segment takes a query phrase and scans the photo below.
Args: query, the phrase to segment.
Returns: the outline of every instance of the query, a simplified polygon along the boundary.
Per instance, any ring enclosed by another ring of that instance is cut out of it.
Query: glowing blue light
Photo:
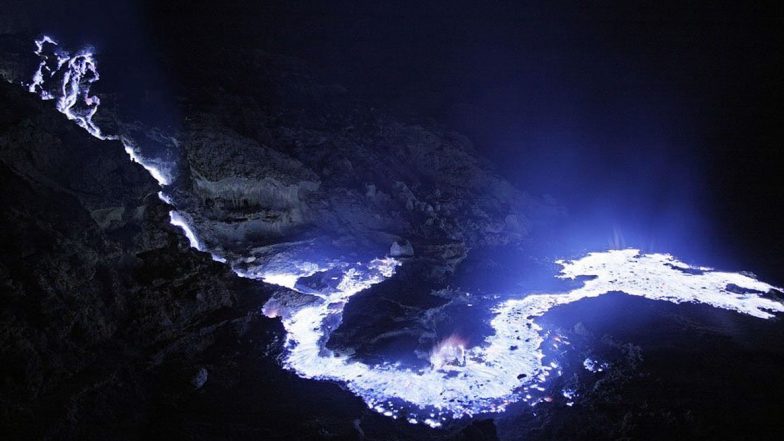
[[[201,251],[203,247],[196,234],[182,213],[173,210],[169,212],[170,218],[170,223],[175,226],[181,229],[185,235],[189,242],[191,247]]]
[[[560,373],[560,366],[554,361],[544,362],[545,334],[535,320],[556,306],[615,292],[676,303],[689,302],[701,303],[762,318],[784,311],[784,305],[760,294],[776,288],[742,273],[722,272],[703,267],[692,267],[666,254],[642,254],[637,250],[628,249],[592,253],[573,261],[557,261],[563,268],[558,277],[565,279],[593,276],[580,287],[567,292],[530,295],[501,302],[493,308],[494,317],[489,323],[494,332],[478,345],[470,348],[456,337],[440,343],[431,354],[431,366],[415,371],[389,363],[369,365],[332,352],[324,346],[350,297],[393,276],[400,262],[392,258],[375,259],[365,263],[331,262],[322,266],[310,262],[272,268],[258,267],[246,270],[234,269],[240,276],[259,279],[295,290],[299,279],[329,269],[341,268],[340,281],[333,290],[309,295],[316,300],[281,306],[272,299],[263,306],[265,315],[280,318],[287,333],[283,366],[302,377],[339,382],[362,399],[375,411],[393,418],[402,417],[411,424],[421,423],[434,428],[442,427],[447,420],[506,410],[510,404],[522,400],[533,406],[543,400],[531,394],[545,390],[543,384],[553,372]],[[94,56],[90,51],[82,51],[73,56],[56,48],[47,54],[47,45],[58,46],[53,39],[45,36],[35,42],[35,54],[42,59],[27,89],[45,99],[57,99],[57,109],[98,139],[121,139],[130,158],[142,164],[161,185],[169,185],[172,176],[166,169],[141,157],[130,139],[103,135],[92,119],[100,103],[97,97],[89,95],[90,85],[99,79]],[[181,229],[194,249],[206,250],[186,214],[173,209],[170,213],[170,223]],[[586,358],[585,367],[590,370],[607,367]],[[569,346],[569,342],[556,336],[550,346]],[[735,286],[754,291],[740,294],[728,286]],[[162,191],[158,196],[171,205],[171,198]],[[563,397],[573,399],[573,392],[564,390]],[[60,81],[54,89],[46,85],[50,81]],[[224,258],[213,254],[213,259],[224,262]]]
[[[509,403],[524,399],[534,406],[543,400],[521,390],[545,391],[544,384],[551,372],[559,370],[558,362],[544,363],[542,328],[534,321],[555,306],[618,291],[637,296],[673,302],[698,302],[763,318],[772,317],[771,312],[784,312],[784,305],[756,294],[736,294],[727,289],[728,284],[763,292],[776,288],[743,274],[715,271],[702,267],[700,273],[693,274],[683,270],[693,268],[667,254],[640,254],[638,250],[614,250],[589,254],[575,261],[558,261],[563,267],[559,278],[596,276],[581,287],[565,293],[530,295],[520,299],[502,302],[494,310],[495,316],[490,323],[495,332],[480,345],[465,349],[460,341],[450,341],[434,351],[434,362],[431,368],[413,372],[393,364],[368,365],[331,352],[323,346],[333,328],[326,325],[342,314],[342,308],[351,296],[392,275],[398,263],[393,259],[374,261],[367,267],[353,267],[344,274],[344,279],[336,291],[326,294],[322,301],[307,304],[281,314],[278,310],[270,316],[280,316],[287,333],[287,353],[283,365],[305,378],[338,381],[372,405],[371,408],[382,414],[399,415],[402,406],[388,404],[403,402],[407,421],[415,420],[432,427],[441,427],[445,418],[461,418],[483,413],[504,411]],[[299,273],[277,274],[260,277],[295,289]],[[606,364],[590,361],[588,365],[598,371],[606,368]],[[426,410],[431,418],[420,419],[410,415]],[[373,271],[373,266],[384,268],[383,275]],[[556,336],[556,340],[568,346],[568,342]],[[565,392],[566,398],[572,398],[571,392]]]
[[[120,140],[131,159],[144,167],[161,186],[169,185],[173,180],[170,168],[159,163],[142,157],[130,139],[124,136],[105,135],[92,120],[101,103],[100,98],[90,94],[91,85],[100,79],[94,54],[91,49],[84,49],[73,55],[57,47],[58,43],[48,35],[34,41],[36,48],[34,52],[40,59],[38,67],[27,87],[28,91],[36,93],[44,100],[56,99],[56,108],[70,120],[75,122],[93,136],[102,140]]]

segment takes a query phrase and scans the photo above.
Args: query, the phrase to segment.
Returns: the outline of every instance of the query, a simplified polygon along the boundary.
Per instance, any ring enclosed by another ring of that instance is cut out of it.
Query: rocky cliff
[[[0,276],[2,288],[0,315],[0,357],[3,361],[0,388],[0,427],[10,438],[63,437],[97,430],[86,426],[91,418],[100,418],[103,429],[143,415],[147,405],[128,413],[112,400],[136,404],[148,391],[140,378],[173,355],[196,351],[198,347],[182,348],[182,342],[202,333],[212,333],[215,327],[232,316],[231,309],[237,305],[237,295],[252,288],[205,254],[192,251],[176,229],[168,225],[168,207],[158,200],[154,182],[142,167],[129,161],[118,142],[98,141],[36,97],[6,83],[0,84],[0,177],[2,181],[0,221]],[[261,285],[253,285],[253,291],[261,291]],[[45,415],[47,424],[39,424]]]
[[[425,352],[439,338],[433,324],[441,320],[441,308],[461,292],[445,289],[449,276],[472,249],[519,243],[537,225],[560,214],[558,205],[525,195],[497,176],[464,136],[434,124],[397,119],[354,98],[343,86],[324,84],[299,61],[244,47],[222,49],[223,64],[207,63],[174,90],[182,123],[163,125],[134,118],[124,91],[105,87],[95,120],[103,132],[122,136],[122,140],[98,140],[19,87],[3,84],[0,132],[4,207],[2,273],[7,291],[0,323],[4,366],[1,416],[12,437],[122,439],[155,438],[157,428],[175,437],[210,439],[266,433],[270,436],[328,438],[385,433],[388,422],[334,384],[309,383],[281,370],[275,359],[283,336],[279,323],[259,316],[260,307],[269,298],[297,298],[284,289],[237,278],[230,270],[288,270],[297,262],[335,263],[391,254],[408,260],[394,282],[367,293],[352,307],[328,347],[368,361],[402,336],[416,353]],[[204,247],[229,261],[227,266],[189,248],[180,231],[168,225],[171,207],[160,200],[156,182],[124,153],[131,147],[137,157],[173,172],[165,196],[192,225]],[[2,75],[11,82],[24,81],[27,67],[19,37],[5,36]],[[395,427],[418,439],[454,436],[416,427]],[[340,410],[320,404],[338,393],[343,396]],[[234,400],[254,415],[230,416]],[[493,425],[479,424],[468,431],[484,437]],[[218,81],[234,71],[231,83]],[[42,416],[52,424],[35,425]]]
[[[507,244],[524,238],[537,223],[558,215],[560,207],[520,192],[493,172],[493,167],[476,152],[471,142],[460,134],[433,124],[401,121],[352,97],[343,86],[323,83],[299,61],[246,48],[224,49],[225,63],[206,66],[190,79],[199,86],[188,86],[183,94],[186,124],[172,136],[180,140],[187,167],[182,167],[175,201],[187,207],[205,241],[213,246],[274,243],[318,237],[330,237],[335,245],[386,252],[395,241],[410,241],[414,252],[446,261],[464,255],[471,247]],[[232,85],[215,82],[222,72],[233,72]]]
[[[99,141],[57,112],[52,106],[15,85],[0,83],[0,190],[0,244],[0,282],[3,286],[0,313],[0,432],[4,439],[118,439],[350,439],[363,436],[427,439],[485,439],[493,436],[493,424],[482,423],[441,433],[418,427],[395,427],[337,385],[303,380],[281,369],[274,355],[280,354],[283,335],[279,322],[261,316],[261,306],[278,288],[240,278],[208,255],[191,249],[179,230],[169,224],[169,206],[159,200],[157,184],[140,165],[129,160],[120,141]],[[200,166],[195,147],[186,151],[194,158],[189,183],[199,204],[228,204],[226,210],[253,212],[263,205],[280,210],[295,208],[300,193],[285,190],[285,185],[305,186],[305,193],[323,191],[323,180],[295,159],[255,146],[269,155],[257,165],[268,172],[256,188],[241,180],[255,170],[254,163],[239,161],[232,167],[227,157],[209,163],[206,150]],[[199,185],[235,178],[240,196],[227,193],[223,184],[199,190]],[[200,131],[217,142],[234,143],[233,138]],[[279,192],[269,190],[273,179],[285,184]],[[225,175],[209,167],[226,162]],[[256,202],[242,202],[252,189]],[[370,190],[359,198],[376,198]],[[239,176],[228,177],[230,168]]]

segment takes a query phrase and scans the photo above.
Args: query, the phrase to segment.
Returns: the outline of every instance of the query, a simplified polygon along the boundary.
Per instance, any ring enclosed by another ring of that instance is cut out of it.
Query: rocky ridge
[[[368,412],[363,403],[335,385],[302,380],[280,369],[273,356],[280,351],[282,333],[278,322],[262,317],[260,308],[272,294],[299,301],[292,292],[236,277],[227,267],[190,248],[179,230],[169,225],[169,207],[158,198],[158,186],[142,167],[129,161],[120,142],[96,140],[38,98],[13,85],[0,84],[4,107],[0,113],[0,178],[2,182],[2,259],[0,263],[3,291],[0,319],[0,356],[4,361],[0,394],[0,425],[5,439],[194,439],[249,438],[266,431],[270,439],[355,437],[357,433],[385,433],[385,417]],[[461,431],[431,432],[423,428],[394,427],[393,434],[421,439],[465,438]],[[224,414],[238,400],[257,415],[249,427],[247,415],[238,419]],[[332,398],[342,393],[345,410],[320,405],[322,399]],[[493,428],[484,423],[466,429],[483,437]],[[280,390],[276,401],[263,398]],[[283,419],[260,415],[281,415]]]
[[[559,216],[562,211],[555,203],[523,194],[493,172],[493,167],[479,155],[466,137],[436,125],[401,121],[354,98],[342,86],[324,84],[299,61],[250,49],[225,49],[226,64],[205,67],[183,91],[186,124],[173,135],[180,140],[185,166],[176,184],[175,201],[191,214],[196,227],[206,244],[246,258],[251,246],[326,237],[339,249],[364,250],[382,255],[396,241],[410,241],[415,252],[445,264],[448,270],[473,247],[503,245],[522,240],[539,223]],[[222,71],[235,71],[234,85],[247,85],[240,90],[212,81]],[[242,60],[242,66],[233,66],[234,60]],[[190,95],[191,88],[198,90],[198,96]]]
[[[87,417],[99,412],[110,424],[144,412],[144,408],[126,415],[117,407],[100,408],[110,399],[139,400],[146,387],[136,384],[142,390],[127,390],[145,374],[170,358],[185,358],[197,348],[184,348],[182,342],[202,333],[202,344],[207,344],[217,325],[236,316],[237,294],[263,288],[235,278],[227,268],[212,261],[208,255],[191,251],[177,230],[168,225],[168,207],[157,199],[155,183],[141,167],[130,162],[119,143],[96,140],[37,98],[12,85],[0,84],[3,106],[0,115],[0,174],[2,193],[0,278],[3,288],[0,328],[0,356],[3,360],[0,394],[0,426],[9,438],[66,437],[87,430]],[[50,424],[39,426],[37,422],[45,414]]]

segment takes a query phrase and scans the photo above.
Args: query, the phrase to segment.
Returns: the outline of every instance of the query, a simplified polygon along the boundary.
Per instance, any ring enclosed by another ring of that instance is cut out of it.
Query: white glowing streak
[[[170,219],[170,224],[174,226],[178,227],[182,230],[189,242],[191,247],[201,251],[205,248],[199,240],[195,232],[186,219],[181,213],[175,210],[169,211]]]
[[[56,108],[95,137],[101,139],[107,139],[93,122],[92,119],[100,104],[100,99],[96,96],[90,96],[89,93],[91,84],[100,79],[93,54],[88,51],[84,51],[67,60],[67,68],[64,72],[61,87],[61,95],[57,102]],[[77,107],[81,102],[86,105],[88,109],[79,111]]]
[[[157,194],[159,199],[163,202],[169,205],[173,205],[173,202],[170,196],[162,191],[159,191]]]
[[[38,90],[42,88],[40,95],[43,100],[51,99],[51,96],[42,89],[44,80],[43,75],[44,69],[49,70],[49,69],[46,65],[46,59],[43,53],[43,47],[45,43],[51,44],[55,46],[59,44],[48,36],[44,36],[39,40],[35,40],[36,49],[34,52],[41,60],[35,73],[34,74],[32,82],[28,86],[28,91],[34,93],[38,92]]]
[[[41,60],[31,82],[27,87],[30,92],[38,94],[42,99],[47,100],[55,98],[45,87],[49,80],[54,80],[58,73],[62,73],[62,78],[58,79],[56,108],[70,120],[75,122],[93,136],[102,140],[120,140],[126,152],[133,161],[138,163],[147,170],[160,186],[170,185],[172,181],[171,173],[157,165],[141,157],[132,142],[128,138],[102,134],[100,129],[92,120],[101,103],[99,97],[90,95],[90,86],[100,78],[94,54],[90,51],[85,49],[72,56],[68,52],[58,51],[53,54],[57,58],[56,67],[50,67],[47,63],[50,57],[43,52],[46,45],[58,46],[57,42],[48,36],[44,36],[35,41],[36,50],[34,52]]]
[[[544,380],[553,366],[543,364],[541,328],[533,320],[556,306],[616,291],[656,300],[702,303],[763,318],[771,318],[773,312],[784,312],[784,305],[756,294],[737,294],[728,289],[728,285],[764,292],[777,288],[742,274],[716,271],[702,267],[692,267],[665,254],[640,255],[637,250],[618,250],[590,254],[575,261],[558,261],[563,267],[560,277],[596,276],[581,287],[566,293],[531,295],[521,299],[503,302],[492,310],[497,314],[490,323],[495,332],[480,345],[459,353],[464,362],[414,371],[392,364],[368,365],[331,352],[323,346],[332,328],[326,325],[328,319],[340,319],[344,307],[351,296],[391,276],[399,263],[392,258],[374,260],[363,268],[349,268],[335,291],[319,295],[321,301],[305,305],[282,319],[287,333],[287,353],[283,365],[303,377],[338,381],[365,400],[371,409],[388,416],[397,417],[399,400],[430,415],[424,419],[412,412],[406,420],[414,425],[419,421],[432,427],[440,427],[447,417],[458,418],[479,413],[503,411],[509,404],[520,399],[520,388],[527,384],[536,389],[541,387],[532,383]],[[85,50],[73,57],[64,52],[57,52],[57,65],[52,71],[43,52],[44,44],[58,45],[50,38],[45,36],[36,42],[35,54],[43,58],[27,89],[46,99],[55,98],[44,88],[45,82],[65,67],[57,104],[57,109],[98,139],[118,139],[103,135],[92,119],[100,103],[98,97],[89,95],[89,86],[99,78],[93,54]],[[317,268],[293,273],[239,273],[293,289],[301,276],[314,274]],[[128,155],[147,169],[160,185],[168,185],[172,180],[162,169],[143,160],[130,141],[121,139]],[[205,249],[185,217],[177,211],[170,211],[170,222],[183,230],[192,248]],[[684,270],[697,269],[703,273],[691,274]],[[171,201],[161,192],[158,196],[165,202]],[[79,103],[86,104],[86,110],[77,110]],[[224,262],[223,258],[213,255],[213,259]]]
[[[192,227],[187,215],[175,210],[171,210],[169,213],[170,219],[170,224],[181,229],[188,240],[190,247],[200,251],[207,251],[207,249],[203,242],[199,239],[193,227]],[[210,252],[211,257],[215,261],[223,263],[228,262],[225,258],[217,254]],[[169,197],[160,191],[157,196],[166,203],[169,203]]]
[[[48,36],[44,36],[40,39],[35,41],[36,50],[34,52],[41,60],[31,82],[27,87],[30,92],[37,93],[45,100],[55,98],[44,87],[47,81],[55,77],[57,73],[62,72],[62,78],[59,85],[59,96],[56,103],[57,109],[69,119],[74,121],[98,139],[107,139],[93,122],[92,119],[100,104],[100,99],[96,96],[89,96],[91,84],[100,79],[93,53],[88,50],[83,50],[72,57],[66,52],[59,51],[54,54],[57,59],[57,66],[52,68],[48,65],[49,55],[44,54],[44,46],[48,44],[56,47],[58,43]],[[83,109],[78,109],[79,104],[84,105]]]
[[[458,337],[453,335],[437,344],[435,348],[431,351],[430,358],[431,365],[436,369],[449,370],[453,364],[462,365],[465,361],[465,356],[466,352],[465,347],[465,342]]]
[[[126,153],[128,154],[132,161],[137,163],[147,170],[150,175],[158,182],[159,186],[166,186],[171,184],[172,179],[169,173],[166,173],[164,170],[148,161],[144,160],[138,153],[137,150],[131,141],[125,137],[121,136],[119,139],[123,145]]]
[[[264,282],[284,287],[291,289],[294,289],[296,283],[300,276],[296,274],[266,274],[263,278]]]
[[[772,312],[784,312],[784,305],[755,293],[737,294],[729,291],[728,284],[765,293],[776,288],[743,274],[714,271],[699,266],[702,273],[692,274],[682,270],[696,269],[666,254],[640,255],[638,250],[616,250],[591,254],[574,261],[558,261],[564,267],[559,277],[596,276],[581,287],[566,293],[530,295],[521,299],[503,302],[493,310],[496,314],[490,323],[495,333],[485,339],[484,344],[466,350],[464,363],[449,365],[448,369],[433,367],[414,372],[392,364],[368,365],[331,352],[323,346],[331,328],[326,326],[327,318],[339,317],[350,296],[389,276],[371,276],[355,269],[348,270],[336,292],[327,294],[323,301],[306,305],[289,315],[283,315],[282,321],[287,332],[287,353],[283,365],[302,377],[338,381],[365,400],[371,408],[383,414],[397,415],[401,407],[397,400],[402,400],[417,412],[429,412],[432,417],[424,419],[409,415],[407,419],[437,427],[447,418],[458,418],[479,413],[503,411],[508,404],[521,399],[520,388],[525,385],[541,390],[534,382],[544,380],[553,366],[543,364],[541,329],[534,320],[556,306],[616,291],[656,300],[702,303],[762,318],[772,317]],[[373,263],[384,267],[390,276],[397,264],[393,259]],[[295,287],[291,280],[277,274],[276,280],[290,287]]]

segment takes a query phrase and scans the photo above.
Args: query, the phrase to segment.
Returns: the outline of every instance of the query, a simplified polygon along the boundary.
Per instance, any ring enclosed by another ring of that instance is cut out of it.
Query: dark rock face
[[[338,248],[386,254],[395,241],[410,241],[416,251],[452,267],[472,247],[506,244],[523,239],[538,222],[558,216],[560,207],[518,191],[492,171],[493,167],[477,154],[468,138],[437,126],[398,120],[355,99],[341,86],[323,84],[305,66],[295,60],[241,47],[222,49],[220,66],[206,64],[182,92],[187,123],[172,136],[179,139],[187,169],[182,166],[174,202],[191,214],[198,230],[207,244],[240,255],[253,254],[252,246],[328,236]],[[233,72],[232,86],[214,81],[226,72]]]
[[[279,322],[261,317],[260,308],[286,310],[320,299],[314,295],[333,288],[329,271],[298,280],[298,288],[312,296],[241,279],[205,254],[192,251],[178,231],[168,225],[168,207],[157,198],[153,179],[127,158],[118,142],[95,140],[50,107],[16,87],[0,83],[0,361],[0,436],[4,439],[190,439],[194,440],[355,439],[477,440],[510,439],[646,439],[741,439],[748,428],[781,440],[780,405],[757,412],[765,398],[777,399],[784,387],[779,377],[768,379],[782,364],[781,330],[722,313],[714,330],[705,327],[713,315],[677,312],[674,305],[660,306],[652,316],[669,318],[666,322],[646,322],[639,336],[622,323],[604,321],[609,299],[600,299],[591,324],[585,310],[571,304],[547,323],[575,343],[570,375],[557,380],[546,393],[558,397],[566,385],[579,392],[574,408],[549,400],[532,411],[522,404],[496,419],[459,423],[440,432],[399,422],[373,412],[361,400],[332,383],[304,380],[281,368],[276,358],[286,341]],[[516,244],[539,224],[560,214],[555,204],[526,196],[495,175],[464,137],[433,124],[400,121],[352,99],[344,87],[321,83],[297,61],[244,48],[220,48],[222,63],[207,63],[177,90],[184,126],[164,129],[135,122],[111,104],[120,98],[107,93],[99,124],[134,137],[144,150],[150,141],[181,165],[172,196],[211,247],[223,249],[237,267],[263,265],[285,267],[288,260],[323,253],[331,259],[394,253],[407,261],[395,277],[352,298],[326,347],[371,363],[392,356],[412,364],[427,363],[427,352],[438,340],[468,324],[474,333],[485,336],[488,317],[465,306],[479,297],[448,285],[446,279],[457,267],[482,283],[486,292],[517,284],[532,288],[543,281],[522,275],[518,260],[503,269],[490,258],[467,257],[470,250],[496,255],[495,245]],[[26,78],[29,38],[1,38],[0,76],[15,82]],[[600,349],[616,354],[606,372],[594,375],[581,368],[582,357]],[[622,309],[640,311],[639,299]],[[737,396],[752,397],[748,403],[732,403]],[[237,82],[220,83],[231,72]]]
[[[6,185],[5,206],[14,207],[3,221],[20,229],[9,234],[4,273],[14,288],[2,326],[8,330],[9,400],[3,410],[13,434],[36,433],[42,437],[103,437],[112,425],[134,428],[118,438],[136,439],[154,425],[178,437],[216,439],[228,424],[227,435],[248,436],[262,430],[271,436],[332,438],[368,434],[420,439],[493,437],[492,424],[444,432],[390,425],[383,417],[367,412],[365,405],[334,385],[306,383],[279,369],[272,356],[280,344],[279,328],[258,315],[259,308],[274,291],[275,304],[308,300],[233,277],[226,267],[190,250],[168,222],[168,207],[156,198],[157,188],[143,169],[129,162],[119,142],[94,140],[44,103],[10,85],[3,88],[8,111],[2,115],[0,142]],[[183,127],[162,129],[131,121],[113,103],[117,95],[108,93],[96,118],[102,128],[134,138],[143,156],[156,159],[177,157],[179,174],[169,191],[178,209],[193,219],[199,237],[237,266],[283,263],[287,254],[313,250],[329,260],[393,254],[415,260],[396,282],[371,295],[369,305],[359,300],[329,346],[371,359],[389,340],[383,335],[387,317],[409,317],[412,349],[426,354],[438,331],[418,316],[451,300],[432,295],[472,248],[513,243],[525,237],[537,221],[556,215],[560,209],[519,192],[493,173],[464,136],[432,125],[402,122],[351,98],[343,87],[321,84],[296,60],[240,48],[220,67],[209,66],[179,92],[185,120]],[[248,426],[246,418],[228,418],[225,406],[239,394],[253,413],[271,409],[289,415],[290,427],[281,428],[279,422],[261,419]],[[234,69],[249,88],[215,86],[214,77]],[[304,389],[307,403],[302,405],[302,394],[260,403],[247,391],[262,395]],[[346,409],[319,409],[324,394],[340,394]],[[3,75],[17,82],[25,64],[10,57]],[[258,365],[272,371],[265,380],[236,378],[233,368],[249,376]],[[321,274],[299,282],[316,292],[327,287]],[[33,421],[44,414],[53,426],[36,429]],[[176,421],[160,422],[153,412],[174,416]],[[398,307],[380,308],[387,298],[396,300]],[[302,407],[314,407],[304,419],[297,412]],[[354,326],[367,313],[367,327]],[[88,422],[98,417],[107,423],[100,425]],[[209,430],[196,430],[200,419]]]
[[[100,81],[102,103],[94,119],[104,132],[124,136],[142,157],[174,172],[174,183],[168,190],[178,210],[186,213],[207,246],[234,261],[249,257],[261,258],[268,253],[263,247],[284,242],[327,238],[328,255],[357,252],[378,256],[387,253],[394,242],[410,243],[417,254],[441,263],[436,272],[450,273],[471,248],[520,242],[537,225],[559,217],[564,210],[550,200],[528,196],[497,175],[492,165],[480,156],[465,136],[432,123],[396,118],[353,97],[345,87],[323,82],[299,60],[267,53],[242,44],[229,47],[200,47],[198,53],[180,53],[167,69],[182,69],[182,59],[205,59],[197,70],[188,69],[187,81],[176,85],[170,95],[178,114],[177,122],[141,121],[124,90],[115,90],[108,78]],[[4,63],[0,72],[8,82],[28,81],[36,63],[30,36],[10,34],[0,37]],[[142,75],[144,70],[117,59],[131,75]],[[109,221],[118,215],[116,211],[97,212]]]
[[[420,426],[400,425],[367,409],[365,403],[335,384],[301,379],[281,369],[275,357],[281,350],[283,333],[279,322],[261,316],[261,307],[273,293],[278,302],[302,301],[301,295],[290,297],[285,290],[235,277],[226,266],[188,247],[180,232],[168,224],[169,208],[158,199],[154,182],[140,166],[129,161],[118,142],[96,140],[52,108],[16,86],[0,83],[0,198],[0,245],[0,282],[2,286],[0,320],[0,436],[8,440],[55,439],[103,440],[174,439],[212,440],[233,439],[493,439],[492,423],[440,432]],[[323,284],[309,280],[316,291]]]
[[[95,140],[37,98],[9,84],[0,84],[3,108],[0,112],[1,243],[0,272],[3,287],[0,325],[0,357],[3,361],[0,391],[0,424],[8,436],[32,439],[34,435],[59,438],[95,430],[87,427],[89,417],[106,418],[105,425],[143,417],[145,404],[131,412],[110,400],[119,399],[137,406],[147,392],[139,377],[171,356],[200,350],[196,347],[178,347],[182,341],[214,327],[231,316],[237,293],[249,290],[248,284],[236,279],[225,267],[210,260],[209,256],[191,251],[175,229],[168,225],[168,208],[156,198],[154,182],[141,167],[130,162],[119,143]],[[39,425],[41,416],[46,415],[47,425]]]

